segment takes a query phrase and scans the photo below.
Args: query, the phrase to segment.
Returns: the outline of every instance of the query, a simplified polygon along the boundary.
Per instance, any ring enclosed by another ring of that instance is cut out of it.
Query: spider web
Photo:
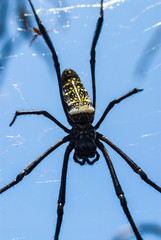
[[[160,100],[160,91],[161,87],[160,78],[161,67],[160,48],[160,28],[161,24],[160,14],[161,2],[152,0],[140,1],[104,1],[104,24],[96,51],[96,84],[97,88],[96,111],[96,122],[110,101],[121,96],[135,87],[144,88],[144,91],[115,107],[102,124],[99,131],[115,143],[135,161],[148,175],[152,180],[161,185],[160,176],[161,137],[160,120],[161,107]],[[36,26],[29,4],[25,1],[23,6],[18,5],[20,1],[15,1],[15,10],[12,3],[8,4],[7,20],[5,25],[6,35],[1,36],[2,46],[8,43],[8,53],[1,49],[1,87],[0,91],[1,103],[1,115],[0,166],[1,174],[0,181],[2,186],[14,179],[21,170],[57,141],[64,136],[62,130],[43,117],[20,117],[10,129],[8,126],[16,110],[46,110],[68,127],[60,102],[56,76],[50,53],[39,35],[29,48],[29,43],[33,36],[32,32],[25,29],[21,20],[26,21],[18,15],[17,9],[23,8],[31,28]],[[116,197],[107,167],[103,157],[92,167],[88,166],[80,167],[73,162],[71,154],[68,173],[66,205],[60,239],[95,240],[113,239],[118,234],[120,235],[119,229],[126,225],[127,221]],[[3,240],[14,239],[18,240],[33,239],[52,239],[55,230],[57,200],[59,189],[62,161],[66,145],[61,147],[44,160],[42,164],[19,184],[2,196],[1,201],[0,235],[4,236]],[[62,72],[67,67],[74,69],[79,75],[91,97],[91,81],[89,61],[91,43],[99,11],[99,1],[60,1],[56,3],[52,1],[32,1],[47,30],[51,30],[50,35],[59,57]],[[161,224],[160,214],[161,210],[159,193],[144,184],[129,168],[120,157],[107,147],[127,199],[129,208],[137,224],[148,223],[159,225]],[[146,239],[156,240],[158,236],[146,234]]]

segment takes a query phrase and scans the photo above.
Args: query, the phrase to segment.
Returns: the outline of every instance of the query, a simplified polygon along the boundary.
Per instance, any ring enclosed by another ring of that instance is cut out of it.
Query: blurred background
[[[99,132],[102,133],[119,147],[141,167],[154,182],[161,186],[160,170],[161,166],[161,100],[160,96],[161,88],[161,55],[160,51],[161,37],[161,2],[157,0],[114,0],[108,1],[104,0],[104,23],[99,41],[96,50],[96,87],[97,87],[95,124],[110,101],[121,96],[136,87],[145,89],[144,91],[133,96],[114,107],[99,128]],[[8,127],[16,110],[46,110],[69,128],[60,100],[57,80],[51,54],[40,35],[30,44],[34,36],[32,28],[37,26],[27,0],[0,0],[0,134],[0,186],[2,187],[14,179],[17,175],[21,171],[45,151],[67,134],[52,122],[42,116],[20,116],[12,127]],[[115,193],[109,172],[104,159],[101,154],[100,160],[92,166],[86,165],[82,167],[73,162],[73,151],[70,158],[67,180],[66,203],[64,210],[64,217],[60,235],[60,239],[71,240],[112,240],[135,239]],[[47,157],[35,170],[20,183],[3,194],[0,199],[0,237],[4,240],[44,240],[53,239],[57,216],[57,203],[63,159],[66,143]],[[77,72],[91,97],[90,49],[100,6],[98,0],[62,0],[58,1],[46,0],[32,0],[34,5],[53,42],[59,58],[61,71],[67,68],[72,68]],[[143,239],[150,240],[161,239],[161,201],[160,194],[145,183],[133,172],[120,156],[107,146],[108,151],[127,199],[129,208],[134,219],[143,235]]]

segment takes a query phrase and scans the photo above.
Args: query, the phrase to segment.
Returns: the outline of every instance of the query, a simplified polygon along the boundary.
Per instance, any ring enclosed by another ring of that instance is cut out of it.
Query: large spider
[[[64,158],[59,195],[58,201],[57,220],[54,240],[58,239],[62,222],[63,214],[63,210],[65,202],[66,182],[68,164],[69,156],[72,150],[74,150],[74,154],[73,158],[75,162],[81,165],[87,164],[92,165],[99,160],[99,155],[97,151],[97,147],[102,152],[108,166],[112,179],[116,194],[120,201],[121,206],[134,232],[136,239],[141,240],[142,238],[137,228],[128,208],[126,199],[116,174],[112,163],[107,151],[102,142],[103,141],[116,151],[129,165],[135,173],[139,174],[142,179],[158,191],[161,192],[161,188],[148,178],[145,172],[138,166],[121,150],[108,139],[100,133],[96,132],[108,113],[114,106],[130,96],[143,90],[141,89],[134,89],[123,96],[110,102],[100,119],[95,126],[91,125],[94,119],[96,97],[95,84],[95,50],[102,26],[103,22],[103,0],[100,0],[100,15],[98,19],[93,39],[90,53],[91,55],[90,63],[92,79],[93,102],[91,102],[90,98],[76,72],[71,69],[64,70],[61,76],[60,69],[58,58],[53,45],[45,28],[37,15],[31,0],[28,0],[33,12],[41,34],[42,35],[52,54],[53,59],[58,81],[61,100],[64,111],[68,122],[71,126],[71,130],[68,129],[51,115],[45,111],[16,111],[15,115],[10,125],[11,126],[19,115],[31,115],[29,114],[43,115],[51,120],[64,130],[68,135],[59,141],[40,156],[27,167],[19,174],[17,175],[16,179],[11,182],[0,190],[0,194],[18,183],[36,167],[44,158],[61,145],[69,141],[69,143],[66,149]]]

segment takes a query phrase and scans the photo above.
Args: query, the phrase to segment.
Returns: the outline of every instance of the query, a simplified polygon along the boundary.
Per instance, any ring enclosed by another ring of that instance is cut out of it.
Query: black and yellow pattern
[[[76,72],[71,69],[66,69],[62,74],[62,84],[63,94],[64,100],[66,104],[69,116],[73,122],[82,122],[93,121],[94,115],[94,107],[93,107],[89,96],[87,91],[84,87],[79,77]]]

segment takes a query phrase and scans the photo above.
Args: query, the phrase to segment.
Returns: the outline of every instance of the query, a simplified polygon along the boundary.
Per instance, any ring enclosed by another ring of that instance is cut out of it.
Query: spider
[[[41,36],[41,33],[39,29],[35,27],[31,28],[28,26],[28,29],[34,33],[34,35],[32,39],[29,44],[30,48],[32,44],[38,36]],[[46,31],[49,32],[54,31],[56,34],[57,32],[58,31],[51,29]]]
[[[74,150],[73,160],[81,166],[87,164],[92,165],[99,160],[100,155],[97,151],[98,148],[102,153],[108,166],[115,190],[117,196],[120,201],[121,206],[133,230],[137,240],[143,239],[137,228],[132,216],[128,208],[126,199],[118,179],[114,168],[110,158],[106,149],[102,142],[104,142],[120,155],[132,169],[136,173],[141,177],[141,179],[158,191],[161,192],[161,188],[148,178],[145,172],[119,148],[102,134],[96,131],[100,126],[109,112],[114,106],[132,95],[142,91],[144,89],[134,89],[128,93],[117,99],[116,99],[109,103],[101,117],[94,127],[92,124],[94,119],[96,100],[95,77],[95,51],[103,23],[103,0],[100,0],[100,14],[98,18],[92,42],[90,54],[90,62],[92,85],[93,101],[91,101],[89,96],[80,79],[76,72],[71,69],[65,69],[61,76],[60,66],[56,52],[48,34],[37,14],[31,1],[32,0],[28,0],[31,7],[38,26],[39,30],[51,52],[57,76],[61,101],[68,123],[71,125],[71,129],[67,128],[56,119],[52,115],[45,111],[16,111],[16,112],[10,126],[14,123],[17,117],[21,115],[42,115],[48,118],[56,124],[68,134],[40,156],[22,171],[17,176],[15,179],[4,187],[0,189],[0,193],[4,192],[20,182],[27,175],[46,157],[57,148],[64,143],[69,142],[65,152],[62,170],[61,180],[58,201],[56,226],[54,240],[58,240],[60,232],[63,216],[63,209],[65,204],[66,182],[68,163],[70,153]]]

